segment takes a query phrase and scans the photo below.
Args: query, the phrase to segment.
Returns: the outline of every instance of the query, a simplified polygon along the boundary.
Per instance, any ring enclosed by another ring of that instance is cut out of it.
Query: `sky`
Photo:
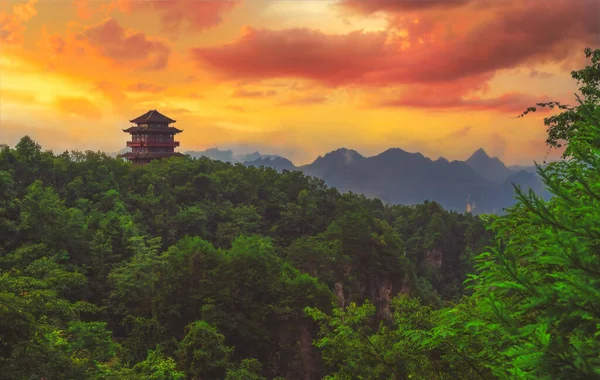
[[[128,121],[154,108],[177,121],[181,151],[215,148],[284,155],[297,164],[308,163],[327,152],[343,147],[371,156],[394,146],[431,157],[463,160],[480,147],[509,164],[525,164],[561,155],[546,148],[544,118],[551,113],[538,112],[516,119],[521,112],[537,102],[553,100],[573,104],[577,85],[569,73],[586,65],[583,47],[600,47],[600,0],[131,0],[0,0],[0,143],[14,144],[26,134],[55,153],[75,149],[114,152],[124,148],[129,135],[121,131],[131,125]]]

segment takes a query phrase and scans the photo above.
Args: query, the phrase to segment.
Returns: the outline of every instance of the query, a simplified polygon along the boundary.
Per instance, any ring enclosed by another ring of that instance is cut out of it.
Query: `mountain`
[[[117,156],[125,153],[130,151],[130,148],[127,147],[122,149],[117,152],[111,152],[107,153],[108,156],[113,157],[117,157]]]
[[[449,161],[442,157],[434,161],[418,153],[410,153],[398,148],[391,148],[373,157],[366,157],[354,150],[341,148],[318,157],[313,163],[297,167],[289,160],[281,157],[273,158],[263,158],[245,163],[246,165],[272,167],[279,171],[286,170],[299,170],[308,175],[319,178],[329,185],[335,187],[342,192],[350,192],[362,194],[369,197],[375,197],[392,204],[418,204],[428,200],[437,202],[446,208],[462,212],[468,210],[474,213],[499,213],[505,208],[515,203],[515,194],[513,184],[519,185],[525,189],[530,188],[539,193],[547,194],[542,191],[542,184],[535,174],[525,171],[515,171],[508,168],[497,158],[491,158],[481,149],[477,151],[466,161]]]
[[[213,160],[225,162],[234,162],[234,155],[232,150],[220,150],[217,148],[210,148],[203,151],[187,151],[183,154],[189,155],[194,158],[198,158],[205,157],[209,158]]]
[[[272,168],[280,172],[284,170],[297,170],[296,166],[288,159],[278,156],[262,156],[252,161],[247,161],[243,163],[248,166],[263,167],[267,167]]]
[[[496,157],[490,157],[483,149],[479,149],[471,155],[465,162],[468,165],[478,174],[488,180],[497,183],[504,183],[508,177],[514,174],[514,171],[508,168]]]
[[[215,160],[225,162],[235,163],[239,163],[252,162],[265,157],[281,157],[274,155],[264,155],[256,151],[252,153],[248,154],[237,154],[230,150],[220,150],[217,148],[211,148],[201,151],[187,151],[183,154],[189,155],[194,158],[206,157]]]
[[[249,154],[244,154],[236,156],[235,155],[235,159],[239,162],[252,162],[258,160],[262,158],[272,157],[276,157],[277,156],[269,155],[264,155],[260,153],[257,151],[254,152]]]
[[[364,157],[354,150],[350,150],[345,148],[341,148],[326,154],[324,157],[320,156],[312,163],[298,168],[306,174],[325,180],[328,177],[337,173],[343,172],[353,165],[354,165],[366,158]]]
[[[457,161],[449,162],[443,158],[433,161],[419,153],[410,153],[398,148],[393,148],[372,157],[365,157],[351,150],[338,150],[328,154],[309,165],[299,168],[307,174],[314,175],[322,179],[328,184],[336,187],[341,191],[350,191],[381,199],[392,204],[416,204],[428,200],[436,201],[448,208],[461,211],[466,210],[467,198],[471,197],[475,203],[480,202],[482,189],[493,189],[498,186],[481,177],[464,162]],[[485,208],[491,210],[497,205],[491,205]]]
[[[449,161],[442,157],[434,161],[419,153],[411,153],[398,148],[392,148],[372,157],[366,157],[354,150],[345,148],[337,149],[317,158],[313,163],[296,167],[289,159],[274,155],[264,155],[258,152],[247,154],[236,154],[231,150],[221,150],[214,148],[203,151],[185,152],[193,157],[205,156],[215,160],[235,163],[240,162],[248,166],[272,168],[280,172],[284,170],[297,170],[320,179],[343,192],[351,192],[378,198],[387,203],[408,205],[422,203],[426,200],[436,201],[446,208],[462,212],[467,210],[474,213],[498,213],[515,202],[514,184],[526,189],[530,188],[544,196],[549,196],[543,189],[541,181],[535,173],[528,170],[514,170],[505,166],[497,157],[491,157],[482,149],[477,150],[465,161]]]
[[[537,167],[534,165],[510,165],[512,166],[508,166],[508,168],[516,172],[523,170],[532,173],[537,173]],[[542,168],[546,168],[549,163],[543,163],[545,164],[541,164]]]

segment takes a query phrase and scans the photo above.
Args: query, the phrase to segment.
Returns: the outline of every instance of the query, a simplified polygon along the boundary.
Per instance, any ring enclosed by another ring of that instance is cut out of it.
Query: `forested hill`
[[[377,320],[389,320],[391,298],[400,293],[420,298],[427,304],[436,306],[465,294],[462,283],[471,269],[471,259],[490,239],[478,217],[445,211],[433,201],[416,206],[385,206],[381,201],[339,192],[299,172],[278,173],[273,169],[249,167],[206,159],[177,158],[138,167],[100,153],[76,152],[53,155],[25,136],[14,149],[3,145],[0,151],[0,324],[0,379],[71,379],[96,378],[149,379],[159,367],[170,374],[155,378],[250,379],[282,377],[288,379],[319,379],[327,373],[317,348],[311,345],[317,337],[317,324],[303,311],[307,306],[327,311],[333,306],[368,301],[376,306]]]

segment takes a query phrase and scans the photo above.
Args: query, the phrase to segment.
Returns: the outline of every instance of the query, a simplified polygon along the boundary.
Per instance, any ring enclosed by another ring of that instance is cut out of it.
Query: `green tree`
[[[180,343],[176,354],[180,363],[185,370],[188,379],[223,379],[230,365],[230,359],[233,349],[224,344],[225,337],[217,331],[217,328],[204,321],[195,321],[186,327],[186,334]]]

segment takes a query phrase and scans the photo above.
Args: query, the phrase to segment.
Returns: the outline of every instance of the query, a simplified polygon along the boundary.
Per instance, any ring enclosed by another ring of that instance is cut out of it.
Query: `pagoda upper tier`
[[[130,120],[131,123],[137,124],[137,126],[122,130],[127,133],[159,133],[176,134],[184,131],[171,126],[170,128],[169,124],[177,122],[176,121],[162,114],[156,110],[149,110],[148,112],[134,119]]]

